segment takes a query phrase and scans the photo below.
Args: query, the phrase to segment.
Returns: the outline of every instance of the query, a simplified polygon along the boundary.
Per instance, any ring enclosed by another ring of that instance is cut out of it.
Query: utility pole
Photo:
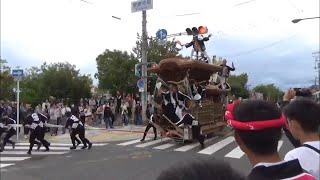
[[[147,22],[146,17],[146,10],[145,10],[143,11],[142,12],[142,61],[141,59],[142,65],[142,76],[144,83],[144,88],[143,92],[141,92],[142,118],[144,120],[146,120],[146,112],[145,114],[147,107],[147,30],[146,26]]]
[[[133,13],[142,11],[142,44],[141,65],[141,79],[143,83],[142,83],[138,81],[137,84],[141,93],[142,116],[142,120],[146,121],[146,112],[145,114],[147,107],[147,67],[148,63],[147,60],[147,30],[146,26],[147,22],[146,17],[146,11],[152,9],[153,9],[153,0],[138,0],[131,2],[131,12]]]
[[[318,87],[320,90],[320,51],[316,52],[314,52],[312,53],[314,58],[315,58],[315,70],[318,71]]]

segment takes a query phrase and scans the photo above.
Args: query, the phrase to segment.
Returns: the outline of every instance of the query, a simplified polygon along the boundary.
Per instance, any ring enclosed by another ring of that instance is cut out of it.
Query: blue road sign
[[[12,76],[15,77],[23,77],[23,70],[21,69],[15,69],[17,70],[12,70]]]
[[[161,30],[157,31],[156,35],[159,40],[163,40],[166,39],[167,35],[167,31],[164,29],[159,29]]]
[[[139,88],[143,88],[145,84],[143,80],[144,79],[140,79],[137,81],[137,85]]]

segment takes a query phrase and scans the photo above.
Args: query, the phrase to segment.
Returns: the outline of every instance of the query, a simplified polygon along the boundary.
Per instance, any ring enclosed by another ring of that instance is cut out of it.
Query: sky
[[[230,0],[226,1],[218,0],[153,0],[153,9],[147,11],[147,30],[149,36],[155,36],[158,29],[166,29],[169,34],[184,32],[187,27],[207,26],[209,33],[213,35],[211,39],[206,44],[208,55],[226,58],[229,64],[234,63],[236,67],[235,74],[249,73],[249,84],[252,88],[257,85],[273,83],[284,90],[290,87],[305,87],[314,84],[316,73],[314,69],[315,63],[312,53],[319,51],[319,35],[320,19],[302,21],[296,24],[292,23],[292,19],[319,16],[319,0]],[[80,69],[81,73],[92,74],[96,73],[96,57],[107,49],[116,49],[130,52],[135,44],[137,32],[141,32],[142,12],[131,13],[131,0],[88,0],[91,4],[76,0],[1,0],[1,58],[6,59],[11,67],[29,68],[33,66],[39,66],[45,62],[51,63],[58,62],[68,62],[76,65]],[[174,37],[183,43],[189,42],[192,37],[184,36]],[[180,53],[184,55],[189,55],[192,49],[183,49]],[[114,19],[110,16],[118,16],[121,20]],[[180,15],[195,13],[194,15],[184,16]],[[98,84],[97,79],[93,83]]]

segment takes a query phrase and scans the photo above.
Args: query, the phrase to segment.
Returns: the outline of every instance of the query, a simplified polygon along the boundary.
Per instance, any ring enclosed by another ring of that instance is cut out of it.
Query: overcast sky
[[[313,52],[319,51],[319,31],[320,23],[319,19],[302,21],[296,24],[291,23],[291,19],[319,16],[319,0],[212,0],[154,0],[154,9],[147,12],[147,26],[149,35],[154,37],[157,30],[161,28],[166,29],[169,34],[183,32],[188,27],[206,25],[213,36],[207,44],[208,55],[216,55],[226,58],[231,65],[233,61],[237,69],[236,73],[248,72],[250,78],[249,83],[252,87],[258,84],[273,83],[284,89],[291,87],[308,86],[314,83],[315,76]],[[12,67],[20,66],[24,68],[41,65],[44,61],[49,62],[60,62],[67,61],[75,65],[84,73],[94,74],[96,70],[96,57],[106,49],[116,49],[130,51],[135,44],[136,33],[141,31],[141,25],[142,17],[141,13],[131,13],[131,0],[87,0],[94,4],[85,3],[78,0],[1,0],[1,58],[6,59]],[[190,36],[175,37],[183,43],[190,41]],[[180,52],[185,55],[190,55],[191,48]],[[200,13],[192,16],[178,16],[190,13]],[[111,18],[112,15],[121,17],[121,21]]]

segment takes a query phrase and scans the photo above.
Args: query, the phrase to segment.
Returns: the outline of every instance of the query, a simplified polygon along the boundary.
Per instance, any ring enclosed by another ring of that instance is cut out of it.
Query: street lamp
[[[121,18],[116,16],[112,16],[112,18],[119,20],[121,20]]]
[[[303,20],[312,19],[320,18],[320,17],[310,17],[312,18],[308,18],[296,19],[292,20],[292,23],[297,23]]]

